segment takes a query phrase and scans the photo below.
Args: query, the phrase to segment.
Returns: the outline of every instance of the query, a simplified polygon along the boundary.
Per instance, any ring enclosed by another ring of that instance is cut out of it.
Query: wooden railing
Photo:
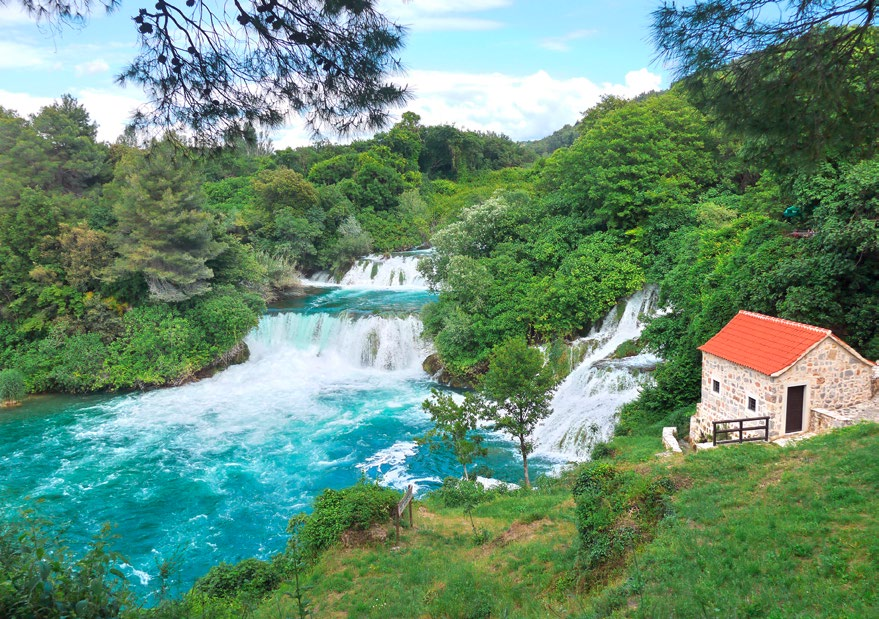
[[[758,417],[718,421],[713,421],[713,445],[749,442],[754,441],[769,441],[769,416],[764,417]],[[744,433],[751,431],[763,431],[763,436],[745,438]],[[728,435],[738,433],[738,439],[718,440],[718,435]],[[744,427],[744,422],[762,421],[763,425]],[[737,428],[718,429],[719,426],[725,424],[738,424]]]

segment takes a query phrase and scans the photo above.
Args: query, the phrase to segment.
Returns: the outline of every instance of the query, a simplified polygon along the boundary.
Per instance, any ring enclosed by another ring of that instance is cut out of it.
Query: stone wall
[[[778,386],[772,378],[759,372],[727,361],[709,353],[703,353],[701,401],[697,409],[697,414],[691,421],[691,441],[709,440],[713,430],[713,421],[766,416],[770,417],[770,435],[778,435],[778,420],[781,410],[781,398],[778,392]],[[748,397],[753,397],[757,402],[756,412],[747,409]],[[715,393],[712,388],[713,379],[720,381],[720,393]]]
[[[806,385],[803,425],[804,429],[823,429],[833,422],[829,419],[812,419],[811,409],[817,408],[833,411],[869,400],[873,392],[873,367],[866,365],[831,338],[827,338],[780,376],[772,377],[733,363],[707,353],[703,353],[701,401],[697,408],[697,413],[691,420],[690,435],[692,441],[710,440],[714,420],[770,416],[770,438],[776,438],[784,434],[785,422],[786,391],[788,386]],[[753,397],[757,402],[756,411],[747,410],[747,397]],[[720,393],[715,393],[712,388],[712,380],[720,381]]]
[[[840,428],[852,425],[853,419],[826,409],[817,408],[811,410],[809,431],[817,433],[828,430]]]
[[[830,338],[826,339],[775,380],[788,385],[807,384],[807,408],[821,408],[833,411],[869,400],[872,394],[871,378],[873,369]]]

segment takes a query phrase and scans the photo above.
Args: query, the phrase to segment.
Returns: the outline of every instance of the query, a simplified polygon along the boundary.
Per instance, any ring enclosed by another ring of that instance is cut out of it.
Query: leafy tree
[[[653,13],[653,37],[659,52],[673,63],[700,104],[711,110],[731,128],[748,138],[753,153],[759,153],[768,165],[789,170],[837,156],[868,155],[874,151],[878,131],[873,121],[879,101],[875,23],[877,3],[848,0],[781,2],[774,0],[713,0],[682,5],[667,1]]]
[[[412,112],[406,111],[402,116],[401,120],[389,131],[385,134],[376,135],[375,140],[381,145],[387,146],[390,150],[404,158],[407,162],[406,169],[418,171],[419,159],[422,147],[420,116]]]
[[[472,393],[468,394],[462,403],[457,403],[451,394],[444,394],[432,388],[432,398],[423,401],[422,408],[429,414],[434,427],[426,433],[421,440],[432,446],[441,445],[451,450],[463,468],[464,479],[469,480],[467,466],[472,463],[476,457],[483,456],[488,452],[482,445],[482,436],[476,433],[480,407],[480,403]]]
[[[317,130],[325,126],[343,132],[359,127],[376,128],[387,122],[388,108],[407,99],[405,89],[390,82],[387,77],[401,68],[394,55],[402,45],[402,28],[378,13],[373,0],[281,0],[240,2],[223,6],[199,0],[167,2],[163,0],[153,7],[141,8],[133,19],[142,45],[139,54],[118,79],[123,83],[131,82],[143,86],[150,104],[135,116],[136,125],[156,124],[167,129],[183,124],[220,143],[232,130],[243,135],[255,124],[274,127],[283,123],[289,111],[305,114],[308,125]],[[81,0],[74,2],[18,2],[35,20],[81,25],[97,4],[113,12],[120,4],[118,0]]]
[[[533,327],[545,336],[556,334],[568,335],[580,332],[605,315],[618,300],[641,288],[646,280],[640,264],[643,258],[638,251],[621,243],[608,233],[598,233],[588,237],[563,259],[559,268],[552,276],[545,276],[542,281],[533,285],[534,295],[531,314]]]
[[[480,392],[487,400],[483,415],[493,422],[495,429],[505,432],[518,441],[523,463],[525,487],[530,488],[528,468],[528,456],[535,449],[531,437],[538,423],[552,412],[550,404],[555,385],[552,371],[545,367],[542,354],[537,350],[528,346],[523,338],[512,338],[494,350],[488,370],[481,383]]]
[[[546,164],[544,184],[550,189],[558,192],[566,208],[593,221],[595,226],[629,230],[641,225],[647,218],[677,203],[689,201],[703,188],[716,180],[716,140],[706,118],[694,108],[675,90],[606,111],[570,148],[557,151]]]
[[[53,180],[52,185],[66,191],[70,191],[79,193],[99,181],[109,180],[107,160],[107,146],[96,141],[97,131],[97,124],[92,122],[87,111],[70,94],[64,94],[59,101],[43,108],[32,118],[31,125],[40,137],[51,165]]]
[[[109,235],[104,232],[91,229],[86,223],[73,226],[61,223],[59,229],[58,241],[61,251],[61,258],[65,271],[66,280],[73,286],[84,291],[97,289],[106,268],[112,263],[113,253],[110,246]]]
[[[117,277],[132,273],[142,275],[148,284],[151,296],[164,301],[181,301],[206,292],[214,273],[205,263],[221,253],[223,246],[214,239],[211,229],[211,216],[203,210],[204,198],[193,164],[169,142],[154,143],[149,152],[129,151],[118,164],[114,181],[116,196],[114,214],[119,222],[113,238],[119,255],[112,269]]]
[[[288,207],[298,214],[303,214],[318,203],[318,194],[314,187],[299,174],[292,170],[285,168],[262,170],[254,176],[252,182],[258,205],[263,211],[270,213]]]
[[[369,254],[372,249],[372,239],[369,233],[365,232],[355,217],[349,216],[338,228],[338,238],[328,251],[328,257],[332,271],[337,275],[341,275],[351,267],[357,258]]]

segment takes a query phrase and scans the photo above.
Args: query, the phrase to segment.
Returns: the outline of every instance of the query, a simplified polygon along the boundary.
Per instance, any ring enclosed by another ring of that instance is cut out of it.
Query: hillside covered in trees
[[[21,373],[29,391],[83,392],[134,388],[181,383],[214,366],[221,367],[242,354],[241,339],[256,324],[266,301],[296,286],[299,274],[325,269],[341,275],[359,256],[428,244],[433,229],[452,218],[464,204],[473,204],[526,174],[518,168],[508,179],[503,170],[532,161],[533,155],[503,136],[463,131],[450,126],[422,127],[413,113],[376,138],[343,146],[326,144],[276,152],[257,142],[240,141],[211,151],[191,149],[174,135],[141,146],[124,137],[112,145],[96,142],[96,126],[76,100],[67,97],[26,120],[7,110],[0,111],[0,348],[0,368]]]

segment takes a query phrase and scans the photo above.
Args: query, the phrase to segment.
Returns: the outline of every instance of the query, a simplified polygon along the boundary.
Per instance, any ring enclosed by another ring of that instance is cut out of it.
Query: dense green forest
[[[345,146],[326,144],[275,152],[255,136],[208,151],[191,148],[175,134],[140,146],[129,134],[110,146],[96,141],[96,126],[76,100],[66,97],[27,119],[0,109],[0,367],[23,377],[29,391],[83,392],[177,384],[241,356],[241,339],[256,324],[266,301],[296,285],[299,274],[325,268],[341,276],[357,257],[372,252],[412,248],[428,243],[434,229],[451,220],[460,209],[490,197],[497,188],[522,184],[527,172],[515,167],[532,161],[535,155],[503,136],[459,130],[450,126],[422,127],[416,114],[408,114],[388,132]]]

